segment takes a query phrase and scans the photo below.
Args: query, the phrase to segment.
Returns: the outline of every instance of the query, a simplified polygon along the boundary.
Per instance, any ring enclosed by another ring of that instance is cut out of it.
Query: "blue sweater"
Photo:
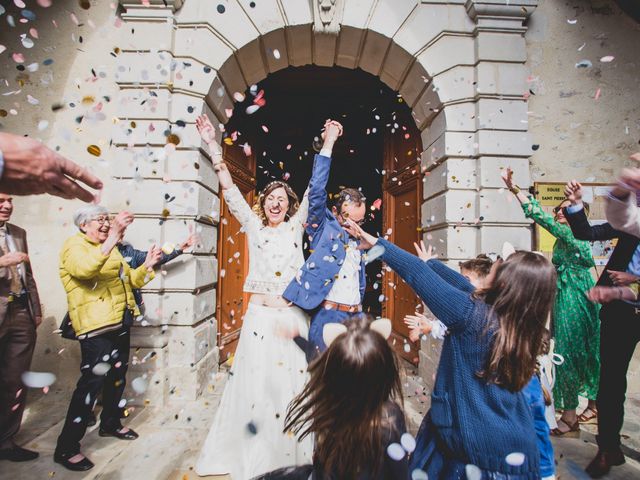
[[[492,343],[492,315],[487,304],[471,296],[472,287],[464,288],[463,277],[447,268],[436,260],[426,262],[380,238],[377,243],[385,248],[381,259],[401,276],[417,293],[436,317],[446,325],[450,333],[444,341],[431,402],[430,417],[440,437],[450,452],[460,461],[473,464],[484,470],[522,476],[529,479],[540,479],[540,459],[532,415],[528,402],[522,392],[514,393],[479,377],[477,373],[484,368]],[[525,455],[524,462],[518,466],[509,465],[505,460],[508,454],[517,452]]]

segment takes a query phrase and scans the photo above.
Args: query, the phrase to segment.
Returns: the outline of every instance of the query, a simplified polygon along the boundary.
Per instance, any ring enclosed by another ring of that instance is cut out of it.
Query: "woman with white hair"
[[[54,461],[73,471],[87,471],[95,465],[80,452],[80,441],[84,436],[96,396],[102,391],[103,407],[99,432],[100,436],[111,436],[124,440],[132,440],[138,437],[137,433],[121,425],[119,404],[125,387],[129,353],[129,329],[134,318],[139,312],[133,294],[133,289],[141,288],[154,277],[154,267],[161,258],[161,250],[154,245],[150,249],[143,264],[133,270],[116,247],[122,238],[126,229],[133,222],[133,215],[128,212],[121,212],[112,219],[104,207],[93,205],[81,208],[74,215],[74,222],[80,231],[65,241],[60,258],[60,276],[66,292],[71,322],[80,344],[81,352],[81,376],[72,397],[63,429],[58,439],[54,457]]]

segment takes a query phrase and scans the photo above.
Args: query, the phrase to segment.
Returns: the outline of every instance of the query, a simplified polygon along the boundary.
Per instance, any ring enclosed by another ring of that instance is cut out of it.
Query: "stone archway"
[[[123,156],[130,158],[140,154],[155,156],[155,169],[150,174],[166,179],[156,187],[167,199],[182,197],[184,201],[167,206],[161,213],[145,199],[154,193],[146,189],[134,203],[140,214],[165,218],[161,228],[168,231],[175,222],[186,222],[214,236],[218,213],[217,182],[194,126],[195,117],[203,111],[226,123],[226,110],[233,107],[233,95],[281,68],[311,64],[364,69],[401,94],[411,108],[424,145],[421,163],[430,180],[425,183],[422,222],[427,237],[450,260],[468,258],[482,251],[495,251],[505,238],[522,247],[530,246],[530,234],[518,215],[517,206],[503,201],[498,171],[509,164],[521,178],[529,178],[528,160],[532,148],[527,129],[525,49],[523,23],[538,1],[520,0],[502,6],[488,1],[338,0],[332,10],[319,15],[319,3],[290,0],[212,2],[208,0],[122,0],[123,37],[117,79],[121,92],[119,118],[136,122],[138,135],[133,141],[128,131],[117,130],[113,140]],[[197,256],[188,268],[167,275],[146,296],[149,310],[157,312],[152,324],[169,326],[166,345],[148,347],[158,350],[162,367],[157,372],[158,388],[178,399],[199,395],[215,362],[213,302],[217,266],[213,250]],[[170,135],[177,148],[168,156],[161,152]]]

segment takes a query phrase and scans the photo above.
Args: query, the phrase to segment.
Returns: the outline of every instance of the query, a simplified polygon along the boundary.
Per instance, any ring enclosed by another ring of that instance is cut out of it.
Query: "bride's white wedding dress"
[[[243,319],[242,329],[231,371],[212,425],[194,470],[199,476],[229,474],[233,480],[246,480],[282,467],[311,463],[312,441],[308,436],[301,443],[292,432],[283,433],[287,406],[294,396],[301,392],[307,379],[307,363],[304,353],[284,332],[297,331],[306,339],[308,332],[308,319],[302,310],[294,306],[286,308],[273,308],[251,303]],[[306,194],[295,216],[276,227],[266,227],[249,206],[235,185],[222,193],[232,214],[241,224],[246,234],[249,247],[249,273],[244,285],[245,292],[281,295],[304,261],[302,250],[302,235],[308,211],[308,202]]]

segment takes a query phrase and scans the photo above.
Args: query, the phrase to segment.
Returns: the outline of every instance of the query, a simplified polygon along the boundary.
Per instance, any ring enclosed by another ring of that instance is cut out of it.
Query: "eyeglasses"
[[[112,217],[108,216],[97,216],[99,217],[95,217],[91,218],[91,221],[95,221],[100,225],[104,225],[105,223],[109,223],[109,225],[112,221]]]
[[[366,217],[357,221],[353,221],[359,226],[360,226],[364,225],[367,221]],[[346,221],[349,217],[348,213],[346,212],[341,212],[340,215]]]

